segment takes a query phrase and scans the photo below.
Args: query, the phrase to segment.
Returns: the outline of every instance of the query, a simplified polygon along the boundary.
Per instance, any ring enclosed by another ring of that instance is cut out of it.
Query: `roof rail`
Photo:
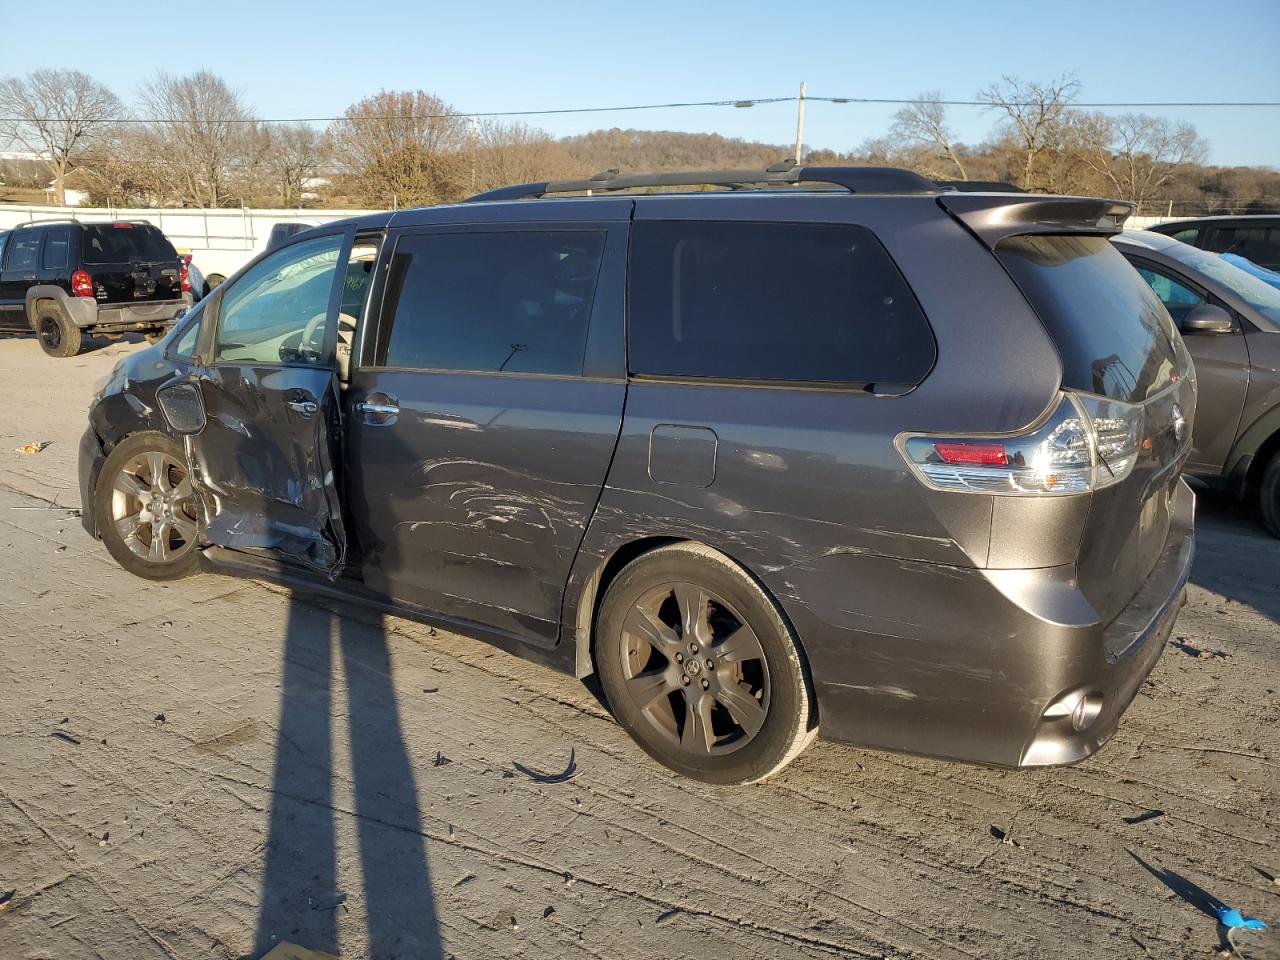
[[[558,193],[610,192],[647,187],[683,186],[720,186],[735,189],[753,189],[802,183],[818,183],[841,187],[852,193],[932,194],[938,192],[938,186],[932,181],[911,171],[896,168],[799,166],[789,159],[764,169],[738,169],[664,172],[643,174],[623,174],[616,170],[607,170],[587,179],[537,182],[502,187],[472,196],[466,202],[492,201],[536,198]]]
[[[74,215],[66,217],[34,219],[18,223],[13,229],[30,226],[57,224],[104,225],[119,223],[125,223],[133,225],[142,225],[153,226],[150,220],[142,219],[135,219],[131,220],[121,219],[84,221]]]
[[[1000,181],[970,180],[936,180],[936,184],[945,192],[959,192],[963,193],[976,192],[1009,193],[1026,193],[1023,189],[1011,183]]]

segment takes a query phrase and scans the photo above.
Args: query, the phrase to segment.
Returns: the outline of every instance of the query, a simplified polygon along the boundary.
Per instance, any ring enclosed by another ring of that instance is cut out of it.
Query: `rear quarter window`
[[[852,225],[685,221],[640,221],[633,228],[629,292],[629,366],[633,374],[727,380],[872,384],[890,389],[912,387],[925,377],[935,362],[936,345],[927,320],[892,259],[868,228]]]
[[[1189,368],[1184,348],[1167,311],[1141,276],[1103,236],[1031,235],[1014,237],[1000,243],[996,253],[1039,316],[1058,349],[1063,364],[1063,386],[1124,401],[1139,402],[1162,389]]]

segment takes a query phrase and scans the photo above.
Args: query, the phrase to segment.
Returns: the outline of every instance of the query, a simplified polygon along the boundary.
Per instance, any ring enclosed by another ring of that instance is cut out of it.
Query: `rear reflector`
[[[971,441],[967,442],[959,441],[939,442],[934,443],[934,448],[945,463],[952,464],[997,465],[1003,466],[1008,464],[1008,456],[1003,444],[997,443]]]
[[[81,269],[76,269],[71,276],[71,291],[73,296],[80,297],[90,297],[94,296],[94,291],[92,278],[89,273]]]
[[[1142,407],[1093,395],[1065,392],[1056,410],[1041,426],[1023,435],[1003,438],[901,435],[898,447],[915,473],[927,486],[939,490],[1022,496],[1059,495],[1085,493],[1119,482],[1131,472],[1139,452],[1139,434],[1144,415]]]
[[[189,276],[189,270],[187,262],[183,262],[180,268],[180,284],[182,292],[190,292],[191,288]]]

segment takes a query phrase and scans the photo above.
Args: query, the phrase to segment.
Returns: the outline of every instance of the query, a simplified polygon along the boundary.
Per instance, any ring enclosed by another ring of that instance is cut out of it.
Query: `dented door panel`
[[[206,514],[206,534],[210,543],[235,549],[270,550],[318,571],[335,573],[344,560],[345,544],[334,477],[331,443],[336,406],[332,370],[298,367],[220,366],[203,371],[199,379],[208,421],[204,430],[186,438],[187,454]]]
[[[352,483],[351,507],[363,555],[366,584],[387,596],[455,617],[485,624],[549,645],[556,642],[564,584],[603,484],[621,422],[625,383],[582,379],[367,370],[353,377],[349,459]],[[397,416],[358,410],[358,404],[377,397],[396,400]]]
[[[184,438],[194,486],[201,497],[206,542],[230,549],[256,551],[335,577],[345,562],[346,540],[334,468],[341,431],[334,354],[337,318],[353,233],[352,229],[283,246],[254,264],[219,292],[201,333],[199,355],[206,359],[191,371],[192,382],[199,387],[206,417],[205,428]]]

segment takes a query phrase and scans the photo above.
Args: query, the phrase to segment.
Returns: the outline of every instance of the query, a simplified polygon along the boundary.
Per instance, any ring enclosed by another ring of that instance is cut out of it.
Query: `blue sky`
[[[130,102],[145,77],[160,69],[179,74],[203,67],[222,74],[263,117],[331,116],[378,89],[427,89],[465,112],[787,96],[805,79],[812,96],[909,97],[932,87],[961,100],[1004,73],[1045,80],[1069,70],[1080,76],[1085,100],[1280,100],[1280,0],[1133,3],[1089,0],[946,3],[773,2],[523,3],[488,0],[470,3],[344,2],[279,0],[154,3],[58,0],[55,36],[39,38],[51,22],[43,14],[24,29],[33,9],[29,0],[0,0],[0,74],[19,74],[44,66],[73,66],[92,74]],[[702,131],[782,143],[794,138],[794,104],[740,108],[704,108],[537,118],[529,121],[557,135],[613,126]],[[1193,123],[1210,142],[1212,163],[1280,165],[1280,108],[1150,110]],[[886,131],[893,107],[809,104],[806,142],[843,150]],[[992,129],[993,117],[973,108],[952,108],[951,123],[964,141],[980,141]]]

